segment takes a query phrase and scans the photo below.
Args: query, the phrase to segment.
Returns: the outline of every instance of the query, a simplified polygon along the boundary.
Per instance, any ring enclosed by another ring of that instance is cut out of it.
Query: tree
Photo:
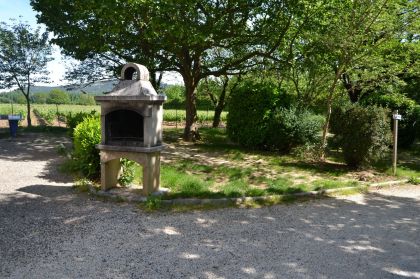
[[[223,77],[210,79],[206,78],[200,82],[198,89],[199,93],[207,95],[210,99],[214,107],[214,116],[212,126],[213,128],[217,128],[219,126],[221,119],[221,112],[225,109],[226,105],[226,101],[229,97],[230,93],[238,84],[240,80],[240,76],[232,78],[226,75],[224,75]]]
[[[167,85],[163,90],[164,94],[167,96],[168,100],[168,102],[172,104],[177,108],[179,108],[178,106],[184,103],[185,101],[184,95],[185,89],[185,87],[181,85]]]
[[[338,1],[320,1],[320,8],[313,17],[310,25],[305,25],[291,47],[292,61],[288,80],[293,84],[298,95],[304,103],[321,95],[326,111],[326,120],[323,130],[323,151],[325,150],[332,107],[338,96],[345,89],[351,101],[358,100],[363,91],[373,88],[377,85],[379,80],[390,83],[395,80],[401,64],[396,63],[399,59],[394,56],[392,60],[386,54],[390,44],[394,43],[399,36],[405,33],[411,20],[403,15],[410,5],[410,1],[387,0],[342,0]],[[386,55],[380,56],[381,53]]]
[[[18,87],[18,89],[23,95],[26,101],[27,109],[27,123],[29,127],[31,126],[30,101],[31,86],[39,82],[47,82],[49,73],[46,67],[47,62],[51,60],[51,46],[49,45],[47,32],[41,32],[39,27],[34,30],[26,23],[18,22],[11,25],[4,23],[0,23],[0,88],[5,88]]]
[[[45,104],[48,97],[48,94],[43,92],[38,92],[40,93],[33,94],[33,103],[40,104]]]
[[[71,90],[78,89],[83,91],[83,89],[92,84],[98,81],[111,80],[115,80],[115,78],[119,76],[119,73],[124,63],[122,60],[115,57],[110,54],[99,54],[92,57],[87,58],[82,61],[75,62],[70,59],[71,63],[66,63],[66,72],[65,77],[71,84],[66,87]]]
[[[84,59],[99,54],[110,53],[126,61],[139,61],[151,69],[152,74],[159,71],[176,71],[180,73],[185,84],[186,110],[186,125],[184,131],[184,138],[189,141],[200,137],[197,128],[196,89],[200,80],[206,77],[235,74],[239,73],[238,69],[249,69],[273,52],[281,45],[291,23],[303,11],[301,6],[297,1],[259,0],[224,0],[220,1],[200,0],[165,0],[99,1],[101,0],[81,1],[31,0],[31,4],[35,10],[41,13],[38,17],[39,21],[46,24],[57,36],[52,41],[63,48],[66,53],[78,59]]]
[[[77,99],[77,104],[82,105],[95,105],[96,103],[94,97],[90,95],[84,94],[80,94],[78,100]]]
[[[68,94],[62,90],[58,89],[55,89],[51,90],[47,98],[46,102],[49,104],[57,104],[55,105],[62,104],[69,104],[70,102],[70,98]]]

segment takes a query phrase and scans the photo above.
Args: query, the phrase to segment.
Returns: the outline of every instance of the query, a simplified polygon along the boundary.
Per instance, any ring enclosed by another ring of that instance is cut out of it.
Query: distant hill
[[[90,94],[95,95],[104,94],[102,93],[110,92],[115,86],[118,82],[117,78],[116,80],[100,81],[96,82],[90,85],[85,87],[71,86],[34,86],[30,89],[32,94],[36,93],[45,92],[47,93],[54,89],[58,89],[71,93],[80,93],[83,91],[82,90]],[[160,87],[164,88],[169,84],[166,84],[162,83]],[[2,92],[5,93],[7,92]]]
[[[99,81],[85,87],[71,86],[36,86],[32,87],[31,92],[31,93],[48,92],[49,92],[54,89],[58,89],[71,93],[81,93],[82,90],[90,94],[96,95],[105,93],[111,91],[118,82],[118,80],[111,80],[109,81]]]

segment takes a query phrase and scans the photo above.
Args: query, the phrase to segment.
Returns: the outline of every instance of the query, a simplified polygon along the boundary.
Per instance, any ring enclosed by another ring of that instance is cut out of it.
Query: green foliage
[[[74,159],[79,162],[79,169],[87,178],[98,179],[100,172],[100,165],[99,150],[94,146],[100,143],[101,139],[101,135],[100,118],[91,116],[86,118],[79,124],[78,124],[74,130]]]
[[[185,97],[185,87],[181,85],[168,85],[163,89],[163,93],[167,96],[167,102],[165,102],[165,108],[177,108],[179,109],[184,107]]]
[[[72,138],[73,136],[74,130],[78,124],[82,122],[85,118],[90,117],[97,115],[97,112],[94,110],[90,111],[92,112],[78,112],[74,114],[70,112],[66,114],[66,124],[69,129],[69,134]]]
[[[245,196],[245,195],[250,189],[250,187],[247,182],[241,179],[240,179],[229,182],[227,185],[224,185],[223,190],[224,195],[228,196],[229,197],[240,197]]]
[[[94,98],[95,97],[90,95],[84,94],[80,94],[76,100],[76,104],[81,105],[96,105],[96,103]]]
[[[31,125],[30,102],[31,98],[30,93],[30,86],[39,82],[45,82],[49,80],[48,76],[49,72],[46,66],[51,59],[51,46],[48,41],[48,32],[41,32],[40,26],[34,31],[29,24],[20,22],[14,22],[10,25],[0,21],[0,89],[6,88],[17,87],[19,92],[25,97],[22,101],[27,104],[27,121],[29,128]]]
[[[279,150],[285,152],[289,152],[292,148],[303,145],[310,146],[314,146],[320,143],[320,133],[325,119],[321,116],[313,114],[306,110],[299,110],[295,108],[280,108],[275,110],[273,116],[270,120],[266,137],[266,141],[270,149]]]
[[[284,178],[278,178],[270,182],[267,189],[267,192],[271,194],[280,194],[280,195],[297,193],[301,192],[305,192],[309,190],[308,186],[304,184],[297,185],[293,185],[293,182],[288,179]]]
[[[269,56],[281,45],[292,21],[300,22],[304,20],[298,17],[305,6],[295,1],[285,1],[280,6],[277,0],[255,1],[250,2],[243,0],[230,2],[206,1],[145,1],[141,0],[125,1],[77,1],[73,6],[65,2],[50,0],[32,0],[31,5],[39,14],[38,21],[47,25],[48,29],[55,33],[53,42],[63,48],[65,52],[81,60],[99,54],[105,56],[117,56],[114,60],[125,60],[130,57],[143,62],[153,74],[157,71],[177,71],[182,75],[186,89],[188,119],[184,131],[184,138],[188,140],[199,139],[199,133],[195,130],[196,88],[200,80],[209,76],[227,75],[248,68],[257,61]]]
[[[33,111],[36,116],[41,118],[46,122],[49,124],[53,124],[52,123],[57,117],[57,112],[56,108],[52,109],[44,109],[44,107],[40,107],[36,106],[38,107],[34,107]]]
[[[413,176],[409,178],[408,182],[414,185],[420,185],[420,177],[417,177]]]
[[[230,138],[235,142],[247,147],[277,150],[288,152],[293,148],[300,145],[316,145],[319,141],[319,136],[322,125],[324,121],[323,117],[315,115],[305,110],[290,107],[291,99],[286,93],[280,94],[277,81],[267,80],[246,80],[239,85],[231,94],[229,113],[227,119],[227,131]]]
[[[372,106],[363,107],[355,105],[346,110],[335,109],[331,117],[331,132],[335,134],[335,140],[342,149],[345,161],[349,166],[356,167],[363,165],[368,165],[381,158],[387,153],[391,138],[391,133],[389,124],[390,114],[388,109]]]
[[[256,80],[248,79],[244,81],[231,93],[229,102],[230,104],[227,119],[227,132],[231,140],[247,147],[263,148],[266,144],[265,139],[268,129],[270,119],[272,116],[272,112],[279,100],[279,93],[278,84],[270,80]]]
[[[11,99],[10,99],[6,97],[0,97],[0,103],[6,104],[11,103]]]
[[[118,178],[118,181],[121,186],[127,186],[134,181],[135,175],[135,171],[136,163],[127,159],[123,158],[119,160],[120,161],[122,169],[122,172]]]
[[[48,96],[48,94],[46,93],[41,92],[39,93],[33,94],[33,103],[38,104],[45,104],[47,100]]]
[[[27,100],[26,99],[23,95],[19,95],[16,99],[16,102],[19,104],[26,104]]]
[[[149,196],[146,201],[144,205],[145,207],[145,209],[150,211],[160,209],[162,206],[162,201],[161,197],[153,196]]]
[[[52,90],[51,90],[47,98],[46,102],[49,104],[68,104],[70,103],[70,99],[69,94],[59,89],[54,89]]]
[[[163,187],[169,188],[174,194],[178,193],[182,193],[182,197],[202,197],[208,195],[210,192],[209,188],[210,184],[208,181],[204,181],[197,176],[194,176],[182,173],[176,169],[171,167],[162,167],[162,178],[161,182]]]
[[[315,180],[312,184],[313,190],[317,191],[322,190],[334,189],[341,188],[352,187],[356,187],[360,185],[359,182],[355,181],[343,181],[326,179],[322,179],[320,180]]]
[[[73,187],[77,189],[80,192],[85,192],[85,193],[90,191],[90,188],[92,184],[92,182],[85,178],[81,178],[74,183]]]
[[[13,107],[13,114],[21,114],[24,118],[26,115],[26,105],[20,105],[12,104],[14,105],[8,104],[0,104],[0,114],[12,114],[12,105]]]
[[[362,101],[363,104],[373,105],[377,105],[388,108],[392,111],[398,110],[398,113],[402,115],[402,120],[399,121],[398,138],[398,147],[408,147],[412,145],[416,139],[416,138],[420,138],[420,105],[417,105],[415,101],[409,98],[402,94],[395,93],[391,94],[382,94],[380,93],[372,94]]]

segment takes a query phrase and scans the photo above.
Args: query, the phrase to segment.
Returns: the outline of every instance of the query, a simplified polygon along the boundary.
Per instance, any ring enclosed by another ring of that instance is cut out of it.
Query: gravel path
[[[326,199],[288,205],[282,205],[257,209],[227,209],[181,213],[145,213],[132,205],[104,202],[74,193],[70,186],[70,180],[57,172],[56,167],[59,160],[56,151],[57,144],[66,143],[66,138],[28,135],[15,141],[0,140],[0,278],[420,278],[420,187],[406,186],[343,198]]]

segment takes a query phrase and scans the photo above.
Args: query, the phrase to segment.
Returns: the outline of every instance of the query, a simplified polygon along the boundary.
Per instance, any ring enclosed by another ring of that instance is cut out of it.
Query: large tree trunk
[[[330,88],[328,97],[327,102],[327,114],[326,121],[323,128],[322,141],[321,154],[320,158],[322,161],[325,160],[325,156],[327,145],[327,139],[329,128],[330,121],[332,110],[332,105],[334,97],[334,94],[336,87],[341,75],[341,70],[338,69],[335,76],[333,83]]]
[[[25,95],[26,100],[27,104],[27,126],[30,127],[32,126],[31,121],[31,114],[30,101],[29,96],[27,96]]]
[[[350,80],[350,76],[346,73],[343,73],[342,76],[342,80],[345,88],[346,88],[349,98],[352,103],[354,103],[358,102],[360,98],[362,93],[362,89],[359,83],[357,81],[355,84]]]
[[[186,121],[183,138],[187,141],[192,141],[199,140],[200,136],[198,130],[197,122],[198,116],[197,118],[196,97],[196,91],[197,83],[192,78],[184,78],[185,87],[186,93]]]
[[[218,104],[215,109],[214,114],[213,120],[212,127],[215,128],[219,127],[221,120],[221,114],[223,110],[224,106],[219,105],[222,103],[218,103]]]
[[[221,93],[215,107],[213,122],[212,126],[213,128],[217,128],[219,126],[221,118],[221,114],[225,106],[226,93],[228,84],[229,84],[229,78],[226,76],[224,81],[223,84]]]

